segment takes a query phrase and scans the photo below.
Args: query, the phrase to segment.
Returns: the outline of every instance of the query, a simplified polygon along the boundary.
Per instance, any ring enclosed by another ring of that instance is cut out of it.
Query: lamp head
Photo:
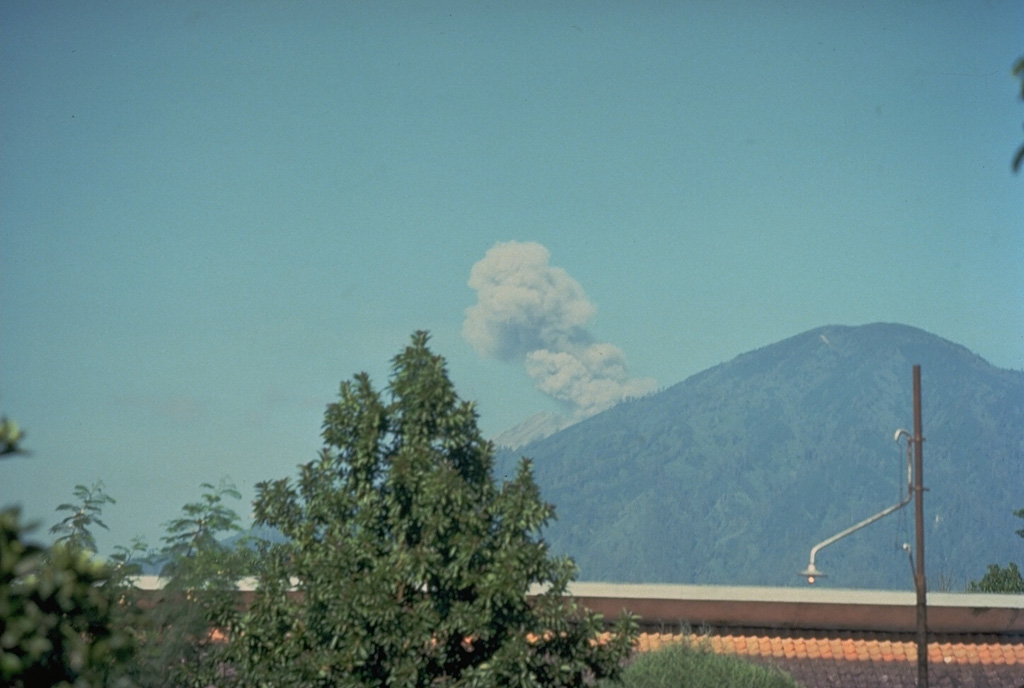
[[[826,574],[818,570],[812,562],[805,570],[800,572],[799,575],[806,577],[808,584],[813,585],[816,579],[826,577]]]

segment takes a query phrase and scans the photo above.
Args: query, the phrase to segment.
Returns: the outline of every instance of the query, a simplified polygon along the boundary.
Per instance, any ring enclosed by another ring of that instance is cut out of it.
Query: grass
[[[707,644],[684,641],[663,647],[658,650],[638,654],[624,671],[621,685],[630,688],[800,688],[798,684],[786,673],[755,664],[735,656],[715,654]],[[611,688],[612,684],[604,684],[601,688]]]

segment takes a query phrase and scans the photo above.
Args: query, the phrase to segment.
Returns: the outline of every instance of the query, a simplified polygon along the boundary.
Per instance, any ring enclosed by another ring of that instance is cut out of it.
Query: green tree
[[[73,489],[76,502],[62,503],[55,510],[69,514],[50,528],[49,533],[59,535],[54,544],[92,556],[97,553],[97,547],[92,530],[95,525],[110,530],[102,518],[104,505],[117,503],[114,498],[105,493],[103,481],[98,481],[88,488],[80,484]],[[141,573],[141,563],[147,560],[148,547],[141,538],[135,537],[130,546],[117,545],[107,563],[110,575],[106,581],[106,585],[121,588],[122,594],[127,595],[132,585],[130,577]]]
[[[989,565],[985,576],[979,581],[970,581],[968,588],[968,592],[1007,593],[1024,593],[1024,580],[1016,564],[1011,562],[1004,568],[996,564]]]
[[[1016,563],[1011,562],[1004,568],[996,564],[990,564],[984,577],[979,581],[971,581],[968,585],[968,592],[1011,593],[1024,593],[1024,579]],[[1012,512],[1019,518],[1024,518],[1024,508]],[[1015,531],[1018,536],[1024,538],[1024,528]]]
[[[317,460],[300,466],[298,479],[259,483],[255,521],[278,528],[290,540],[269,549],[253,604],[245,614],[225,621],[230,640],[224,656],[238,685],[311,686],[578,686],[618,673],[635,640],[636,621],[625,616],[603,642],[596,642],[603,625],[601,618],[580,608],[565,591],[576,570],[571,560],[551,558],[539,532],[554,514],[553,507],[542,502],[528,462],[523,460],[514,479],[499,486],[492,479],[493,446],[478,431],[474,406],[458,399],[442,358],[429,352],[427,334],[420,331],[394,360],[386,400],[364,373],[341,385],[339,400],[327,407],[322,434],[325,445]]]
[[[66,517],[50,528],[50,533],[59,535],[56,542],[65,544],[74,549],[79,549],[96,554],[97,548],[92,529],[95,525],[107,530],[108,526],[102,521],[102,509],[105,504],[115,504],[116,500],[104,492],[104,486],[101,480],[89,487],[79,484],[74,488],[74,496],[79,500],[75,503],[63,503],[56,508],[57,512],[69,512]]]
[[[149,546],[141,536],[135,536],[129,546],[119,544],[114,546],[114,551],[108,559],[108,563],[122,580],[128,577],[140,575],[143,570],[143,564],[149,560],[150,556]]]
[[[105,585],[113,575],[104,564],[94,559],[88,551],[63,542],[48,549],[26,541],[17,510],[4,510],[0,515],[0,639],[0,684],[14,688],[45,686],[107,686],[128,685],[122,670],[133,651],[133,639],[117,622],[121,597],[116,588]]]
[[[164,583],[162,590],[149,596],[150,608],[143,619],[136,619],[139,645],[132,671],[132,679],[141,686],[206,686],[211,684],[216,667],[206,659],[215,643],[211,632],[216,621],[232,613],[236,604],[237,582],[241,576],[253,570],[255,554],[244,539],[231,547],[220,542],[224,537],[240,530],[238,514],[226,504],[226,498],[241,499],[239,491],[225,478],[216,486],[210,483],[200,484],[204,491],[200,500],[185,504],[179,517],[165,524],[164,546],[155,557],[165,563],[160,570]]]
[[[200,501],[188,503],[182,507],[182,515],[166,524],[167,535],[161,538],[165,545],[160,554],[167,561],[160,574],[169,579],[171,585],[189,589],[234,587],[242,562],[234,560],[245,554],[240,548],[223,546],[220,541],[226,536],[241,531],[239,515],[225,503],[225,498],[241,499],[241,494],[227,478],[222,478],[218,486],[203,482],[200,487],[205,490]]]

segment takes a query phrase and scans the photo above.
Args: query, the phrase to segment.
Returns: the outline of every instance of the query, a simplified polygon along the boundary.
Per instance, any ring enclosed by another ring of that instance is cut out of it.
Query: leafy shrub
[[[798,684],[786,674],[750,662],[736,656],[716,654],[706,645],[684,641],[657,650],[637,655],[623,673],[621,686],[628,688],[798,688]],[[607,688],[614,684],[606,684]]]

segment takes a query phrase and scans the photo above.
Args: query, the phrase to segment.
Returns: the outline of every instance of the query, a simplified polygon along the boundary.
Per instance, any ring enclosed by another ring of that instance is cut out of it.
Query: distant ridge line
[[[578,423],[497,455],[496,472],[510,476],[520,455],[530,457],[544,499],[556,505],[558,518],[544,533],[554,552],[574,557],[583,580],[683,584],[796,585],[811,546],[892,503],[900,491],[901,454],[892,440],[894,429],[911,424],[911,368],[922,365],[928,532],[928,570],[959,590],[982,577],[988,564],[1019,560],[1018,520],[1024,471],[1024,372],[995,367],[966,347],[913,326],[890,322],[856,326],[826,325],[747,352],[650,395],[622,403]],[[826,554],[829,585],[856,588],[910,589],[901,519],[896,515],[849,538]]]

